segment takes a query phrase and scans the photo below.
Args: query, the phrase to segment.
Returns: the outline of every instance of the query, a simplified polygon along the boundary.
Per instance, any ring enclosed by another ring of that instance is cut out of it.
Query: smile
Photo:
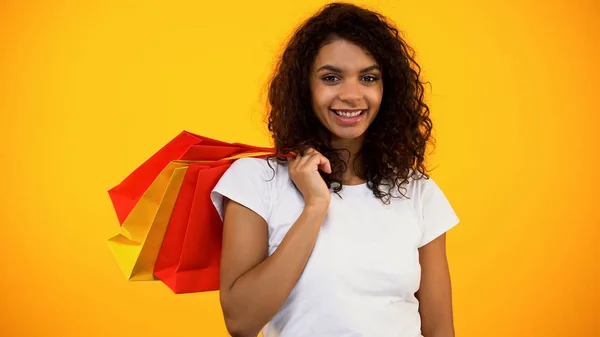
[[[364,113],[367,109],[357,110],[352,110],[342,109],[340,110],[330,109],[332,112],[338,116],[345,118],[352,118],[357,117]]]

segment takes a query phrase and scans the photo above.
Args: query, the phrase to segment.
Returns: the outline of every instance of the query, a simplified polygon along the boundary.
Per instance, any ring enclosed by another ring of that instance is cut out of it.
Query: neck
[[[360,171],[355,171],[361,169],[362,165],[360,153],[364,142],[364,137],[353,139],[332,139],[331,144],[334,149],[339,150],[342,159],[346,164],[346,170],[343,174],[342,179],[342,184],[347,185],[357,185],[365,182]]]

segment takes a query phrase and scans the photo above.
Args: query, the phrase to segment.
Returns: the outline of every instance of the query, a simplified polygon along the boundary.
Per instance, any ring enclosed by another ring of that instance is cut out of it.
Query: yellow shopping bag
[[[123,272],[128,279],[134,281],[147,281],[156,279],[153,274],[154,267],[175,203],[189,164],[182,161],[173,161],[164,168],[135,205],[121,226],[120,231],[107,241]]]

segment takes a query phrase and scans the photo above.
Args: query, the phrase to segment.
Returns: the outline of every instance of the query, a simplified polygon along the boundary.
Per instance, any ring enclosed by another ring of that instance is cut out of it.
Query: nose
[[[360,84],[356,81],[344,81],[340,86],[339,99],[346,102],[350,103],[354,105],[361,101],[363,95],[361,89]]]

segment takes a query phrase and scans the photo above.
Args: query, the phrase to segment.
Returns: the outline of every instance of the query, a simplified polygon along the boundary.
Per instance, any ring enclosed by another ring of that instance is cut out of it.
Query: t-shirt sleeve
[[[270,211],[270,188],[269,181],[273,176],[273,172],[269,167],[265,159],[249,158],[243,158],[237,160],[227,169],[211,192],[211,199],[213,204],[223,221],[223,202],[225,197],[238,203],[250,209],[260,216],[268,222]]]
[[[446,196],[432,178],[427,179],[421,179],[416,181],[417,187],[414,195],[417,212],[420,218],[422,230],[422,236],[419,248],[424,246],[432,241],[455,226],[459,223],[459,219]]]

